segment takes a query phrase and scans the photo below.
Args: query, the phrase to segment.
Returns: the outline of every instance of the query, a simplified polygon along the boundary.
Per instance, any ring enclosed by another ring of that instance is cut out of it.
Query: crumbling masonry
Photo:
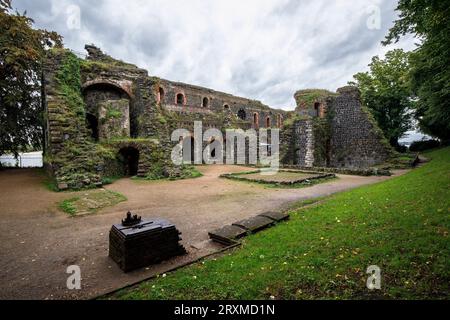
[[[271,108],[258,101],[243,98],[205,88],[149,76],[147,71],[130,64],[112,58],[94,46],[85,46],[88,53],[86,60],[79,58],[68,50],[56,49],[50,51],[44,67],[43,98],[45,113],[45,164],[60,190],[102,185],[107,177],[136,176],[151,179],[189,177],[191,168],[184,165],[175,167],[170,156],[175,143],[170,141],[172,131],[179,128],[193,130],[194,121],[202,121],[204,130],[215,128],[223,132],[227,129],[277,128],[281,130],[281,159],[284,164],[302,167],[327,167],[366,168],[386,161],[393,153],[370,114],[361,104],[358,89],[350,87],[339,89],[337,94],[321,90],[311,90],[299,91],[295,96],[298,106],[295,112],[288,112]],[[186,147],[192,146],[192,137],[186,142]]]

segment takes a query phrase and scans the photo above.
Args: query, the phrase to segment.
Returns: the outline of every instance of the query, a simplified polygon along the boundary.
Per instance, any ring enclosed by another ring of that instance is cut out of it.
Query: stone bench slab
[[[270,219],[276,222],[279,222],[284,221],[289,219],[289,214],[287,214],[279,212],[268,212],[258,215]]]
[[[241,238],[247,235],[247,231],[244,229],[240,227],[232,225],[229,225],[209,233],[209,237],[213,240],[220,243],[227,245],[233,244],[236,240]]]
[[[232,225],[239,227],[240,227],[251,232],[256,232],[266,228],[272,225],[274,222],[273,220],[266,217],[260,216],[256,216],[251,218],[237,222]]]

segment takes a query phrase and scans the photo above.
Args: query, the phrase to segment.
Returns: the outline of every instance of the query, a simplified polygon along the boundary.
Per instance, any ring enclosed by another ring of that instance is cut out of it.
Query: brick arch
[[[268,128],[272,127],[272,118],[270,115],[266,117],[266,121],[265,122],[266,128]]]
[[[96,80],[92,80],[85,82],[82,86],[82,91],[86,90],[90,87],[98,85],[104,85],[113,87],[117,89],[126,93],[130,98],[130,99],[134,99],[134,96],[131,89],[131,82],[124,83],[120,83],[116,81],[107,79],[94,79]]]
[[[187,105],[187,99],[185,93],[181,91],[177,92],[176,91],[175,98],[175,102],[174,100],[175,105],[179,105],[181,104],[178,104],[178,98],[181,94],[183,98],[183,104],[181,105],[185,106]]]
[[[254,112],[253,115],[253,124],[255,129],[258,129],[259,127],[259,114],[258,112]]]

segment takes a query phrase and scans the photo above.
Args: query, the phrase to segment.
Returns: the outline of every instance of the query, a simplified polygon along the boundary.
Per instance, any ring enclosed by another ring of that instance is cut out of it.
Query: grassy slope
[[[142,284],[137,288],[120,292],[113,297],[123,299],[267,299],[272,296],[278,299],[341,299],[354,298],[358,299],[375,298],[450,298],[450,246],[448,233],[450,224],[450,147],[428,154],[434,160],[425,166],[396,179],[333,196],[317,206],[293,211],[291,221],[246,239],[242,247],[227,255],[185,268],[173,273]],[[371,265],[379,265],[382,270],[382,291],[370,292],[366,289],[366,268]]]

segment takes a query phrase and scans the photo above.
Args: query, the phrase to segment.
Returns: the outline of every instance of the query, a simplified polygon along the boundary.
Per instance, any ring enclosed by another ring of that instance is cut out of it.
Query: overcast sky
[[[390,0],[186,0],[78,0],[13,0],[14,6],[20,11],[26,11],[35,21],[37,27],[56,31],[64,37],[66,47],[78,52],[84,52],[84,44],[93,43],[114,57],[137,65],[148,70],[150,74],[171,80],[194,84],[250,98],[257,99],[273,107],[293,110],[295,105],[293,95],[296,90],[307,88],[324,88],[334,91],[348,82],[356,72],[365,71],[373,55],[382,55],[389,49],[400,47],[410,50],[414,48],[414,40],[409,38],[394,46],[384,47],[380,44],[396,17],[396,1]]]

